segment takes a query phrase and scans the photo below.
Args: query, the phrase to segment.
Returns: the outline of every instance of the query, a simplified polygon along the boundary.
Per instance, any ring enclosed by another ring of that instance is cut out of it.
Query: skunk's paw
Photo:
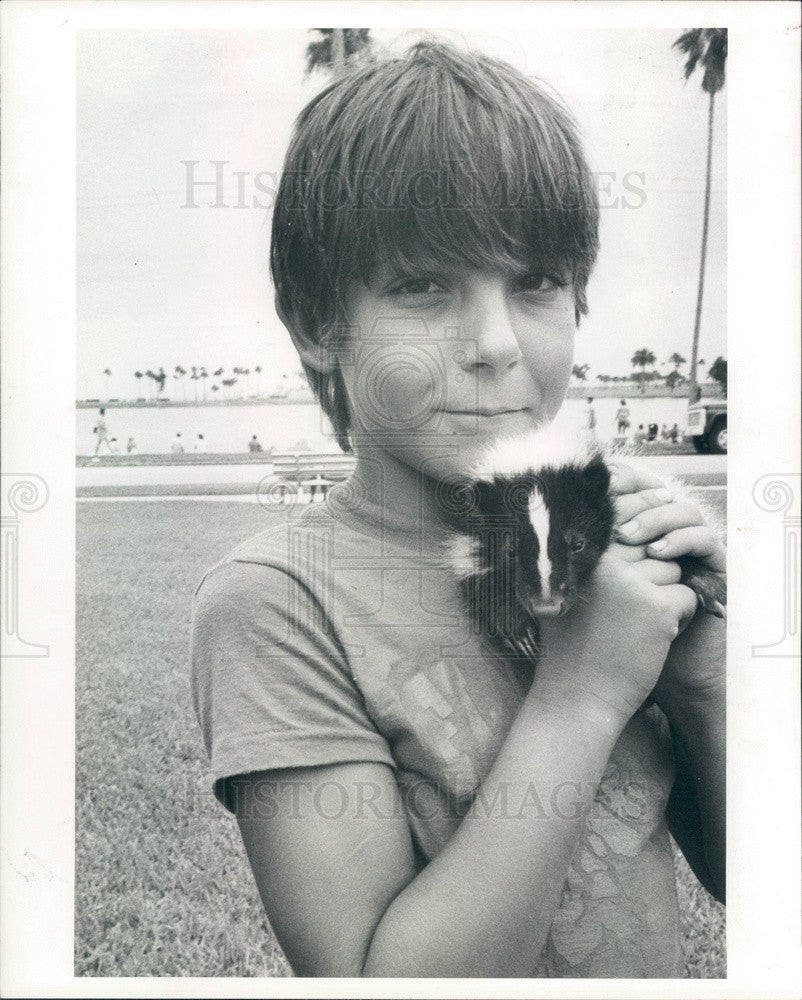
[[[691,588],[696,594],[700,605],[706,612],[722,619],[726,619],[727,588],[725,575],[714,572],[695,559],[679,560],[682,567],[682,576],[680,582]]]

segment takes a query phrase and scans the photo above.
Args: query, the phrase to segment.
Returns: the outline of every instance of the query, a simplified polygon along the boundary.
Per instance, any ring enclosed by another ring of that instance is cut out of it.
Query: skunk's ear
[[[608,468],[604,462],[599,459],[593,461],[585,467],[583,476],[588,487],[595,495],[602,496],[608,493],[610,483],[610,473]]]

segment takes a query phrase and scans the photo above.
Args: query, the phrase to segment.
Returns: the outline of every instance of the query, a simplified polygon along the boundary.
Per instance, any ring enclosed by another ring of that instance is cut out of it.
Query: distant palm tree
[[[179,365],[175,367],[174,374],[174,380],[181,380],[182,394],[182,399],[186,401],[186,387],[183,378],[188,372]]]
[[[195,391],[195,402],[198,402],[198,384],[199,377],[198,370],[196,366],[192,366],[191,371],[190,379],[196,383],[194,387]]]
[[[137,399],[141,398],[141,380],[144,376],[142,372],[138,370],[133,374],[137,380]]]
[[[261,395],[261,390],[260,386],[261,378],[262,367],[260,365],[256,365],[254,369],[257,376],[257,395]]]
[[[646,368],[655,364],[656,358],[655,354],[645,347],[634,352],[631,361],[632,367],[641,367],[641,372],[637,373],[633,376],[633,381],[640,381],[641,392],[645,390],[646,372]]]
[[[678,371],[681,366],[687,363],[687,359],[686,359],[678,353],[676,352],[669,357],[668,362],[674,366],[674,371]]]
[[[148,369],[145,374],[150,380],[157,381],[157,376],[152,370]],[[149,385],[149,395],[151,400],[153,399],[153,395],[152,386]]]
[[[373,43],[368,29],[319,28],[311,30],[314,34],[306,49],[306,66],[304,75],[308,76],[318,70],[331,74],[334,79],[339,78],[345,70],[347,63],[372,57]]]
[[[685,377],[679,372],[679,368],[688,362],[683,356],[676,352],[674,352],[665,363],[673,365],[673,369],[666,377],[666,384],[673,393],[675,388],[685,382]]]
[[[725,397],[727,394],[727,372],[728,366],[726,360],[719,355],[711,365],[708,372],[708,377],[718,381],[722,387]]]
[[[202,394],[203,402],[207,401],[206,400],[206,380],[209,376],[207,371],[205,367],[201,367],[199,377],[201,379],[202,387]]]
[[[110,396],[110,381],[112,373],[109,368],[104,368],[103,373],[107,378],[107,385],[106,394],[107,400]]]
[[[725,68],[728,44],[728,33],[726,28],[711,28],[707,29],[692,29],[685,32],[672,44],[688,57],[684,67],[684,75],[687,82],[699,63],[704,69],[702,88],[709,96],[707,159],[700,268],[690,367],[690,389],[691,399],[695,398],[697,383],[697,362],[703,295],[709,219],[711,180],[712,144],[715,94],[724,87],[725,79]]]

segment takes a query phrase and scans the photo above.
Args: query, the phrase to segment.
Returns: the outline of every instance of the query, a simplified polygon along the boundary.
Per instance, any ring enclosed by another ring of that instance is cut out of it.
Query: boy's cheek
[[[440,413],[445,403],[444,387],[436,381],[436,372],[432,372],[423,360],[403,350],[382,357],[373,357],[356,371],[351,396],[354,411],[361,425],[368,429],[407,430],[411,431],[428,426]]]

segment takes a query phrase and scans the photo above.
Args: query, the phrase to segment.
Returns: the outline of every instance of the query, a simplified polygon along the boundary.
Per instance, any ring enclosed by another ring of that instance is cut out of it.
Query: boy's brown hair
[[[378,268],[437,272],[450,266],[552,270],[572,281],[577,319],[587,311],[586,285],[598,251],[598,197],[573,117],[554,95],[503,61],[426,41],[402,55],[366,65],[331,84],[304,108],[296,123],[277,194],[272,225],[271,264],[277,308],[298,347],[333,342],[338,326],[347,323],[343,291],[348,280],[368,281]],[[340,368],[320,370],[303,360],[306,376],[345,451],[350,451],[350,417]]]

